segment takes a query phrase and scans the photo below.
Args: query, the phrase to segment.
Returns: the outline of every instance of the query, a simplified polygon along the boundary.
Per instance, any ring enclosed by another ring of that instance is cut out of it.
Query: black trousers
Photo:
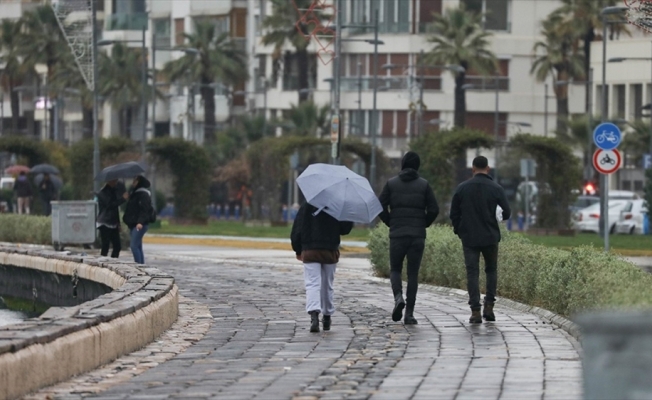
[[[111,255],[112,258],[118,258],[121,248],[120,228],[111,228],[104,226],[100,226],[99,228],[101,240],[101,256],[107,257],[110,245],[112,246],[112,250]]]
[[[480,247],[470,247],[464,246],[463,249],[467,274],[467,288],[469,295],[469,305],[473,311],[481,310],[479,282],[479,263],[481,253],[485,261],[486,287],[485,303],[494,304],[497,287],[497,272],[498,244],[493,245]]]
[[[402,280],[401,278],[404,260],[407,258],[407,274],[408,280],[407,287],[406,304],[408,308],[414,309],[418,287],[418,275],[425,245],[425,238],[401,237],[399,238],[390,238],[390,265],[391,269],[390,278],[392,288],[395,298],[398,294],[402,294]]]

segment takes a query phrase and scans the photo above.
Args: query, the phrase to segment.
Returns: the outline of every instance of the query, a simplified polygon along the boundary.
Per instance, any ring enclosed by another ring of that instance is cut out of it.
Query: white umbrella
[[[344,166],[324,164],[311,164],[297,179],[297,184],[301,189],[308,203],[325,212],[340,221],[347,221],[363,223],[370,223],[382,211],[382,207],[367,179],[355,173]]]

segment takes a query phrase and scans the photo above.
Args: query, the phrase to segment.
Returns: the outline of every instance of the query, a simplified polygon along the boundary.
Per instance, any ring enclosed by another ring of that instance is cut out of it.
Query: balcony
[[[465,84],[473,85],[473,88],[468,90],[481,91],[495,91],[496,89],[499,91],[510,91],[510,78],[503,76],[496,77],[490,76],[466,76],[465,80]]]
[[[409,90],[409,88],[412,77],[406,76],[379,76],[376,85],[378,88],[382,87],[386,87],[390,90]],[[358,91],[358,83],[360,80],[361,86],[361,90],[373,90],[374,84],[373,86],[374,80],[373,76],[364,76],[359,79],[356,77],[345,77],[341,78],[341,91]],[[424,79],[424,90],[441,90],[441,76],[426,76]]]
[[[118,31],[122,30],[127,31],[141,31],[148,28],[148,18],[147,13],[133,13],[129,14],[121,13],[119,14],[114,14],[106,16],[105,25],[105,30],[110,31]]]

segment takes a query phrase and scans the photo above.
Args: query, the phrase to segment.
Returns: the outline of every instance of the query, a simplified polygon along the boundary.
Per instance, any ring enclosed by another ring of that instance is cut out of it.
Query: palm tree
[[[11,126],[14,133],[18,131],[18,125],[20,109],[19,93],[13,89],[21,84],[26,75],[25,68],[21,61],[22,49],[20,42],[21,29],[22,25],[20,21],[15,21],[8,19],[2,19],[0,26],[0,61],[5,65],[0,78],[0,84],[3,90],[9,93],[10,99],[12,117],[11,118]]]
[[[310,42],[306,37],[316,28],[316,24],[312,22],[302,22],[303,10],[307,10],[311,6],[312,0],[295,0],[296,8],[290,0],[271,0],[273,8],[273,13],[265,18],[262,25],[265,32],[261,43],[266,46],[274,45],[273,59],[278,60],[282,57],[284,47],[288,42],[295,49],[296,65],[298,76],[298,83],[299,103],[307,101],[309,93],[304,89],[309,89],[309,65],[307,48]],[[327,20],[330,16],[320,12],[315,12],[313,17]]]
[[[51,7],[46,5],[25,13],[21,19],[23,23],[24,30],[21,36],[21,44],[25,63],[32,67],[39,63],[43,63],[47,66],[48,72],[48,81],[51,76],[58,61],[63,48],[69,51],[68,47],[62,34],[57,22],[56,17]]]
[[[464,85],[466,74],[469,69],[481,74],[488,74],[494,72],[497,67],[496,55],[489,50],[491,33],[482,30],[481,15],[469,12],[462,3],[459,8],[447,10],[445,15],[434,14],[430,30],[435,33],[427,40],[435,46],[426,56],[426,62],[435,65],[457,64],[463,67],[465,71],[455,73],[455,100],[454,123],[456,127],[465,127],[466,106]]]
[[[140,104],[142,92],[142,80],[141,76],[142,60],[140,52],[130,48],[121,43],[117,43],[112,47],[110,56],[102,52],[99,53],[99,71],[98,94],[103,97],[106,101],[110,102],[112,106],[119,110],[120,125],[123,130],[123,134],[128,135],[132,117],[132,109]]]
[[[171,81],[184,82],[199,86],[204,108],[204,135],[206,141],[215,142],[216,119],[215,114],[215,85],[219,83],[227,85],[234,85],[245,81],[248,77],[246,58],[245,52],[229,39],[228,33],[218,34],[215,25],[207,21],[198,21],[195,26],[195,34],[184,34],[187,43],[180,48],[196,49],[198,54],[188,52],[186,55],[165,65],[164,72]]]
[[[292,105],[287,122],[291,124],[294,134],[301,136],[315,136],[321,138],[329,133],[329,118],[331,110],[329,103],[320,107],[311,101],[307,101],[296,106]]]
[[[531,70],[538,81],[545,82],[550,75],[554,83],[562,81],[568,82],[573,78],[582,78],[584,73],[584,60],[580,50],[575,47],[573,36],[568,34],[566,29],[568,25],[562,16],[552,13],[547,19],[542,22],[542,32],[543,40],[537,41],[533,48],[535,55]],[[557,101],[557,117],[556,130],[558,134],[563,135],[567,134],[569,113],[568,104],[568,85],[553,85],[554,90]]]

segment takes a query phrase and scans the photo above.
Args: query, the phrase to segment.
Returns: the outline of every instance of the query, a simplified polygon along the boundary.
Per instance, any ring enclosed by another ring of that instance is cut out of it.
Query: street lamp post
[[[93,156],[93,182],[94,192],[97,193],[100,189],[100,182],[96,181],[95,178],[100,172],[100,160],[99,137],[98,122],[99,112],[98,77],[99,79],[98,68],[98,46],[97,33],[98,35],[96,12],[96,0],[91,0],[91,16],[92,38],[92,55],[93,97],[93,108],[92,112],[93,118],[92,132],[94,145]]]

